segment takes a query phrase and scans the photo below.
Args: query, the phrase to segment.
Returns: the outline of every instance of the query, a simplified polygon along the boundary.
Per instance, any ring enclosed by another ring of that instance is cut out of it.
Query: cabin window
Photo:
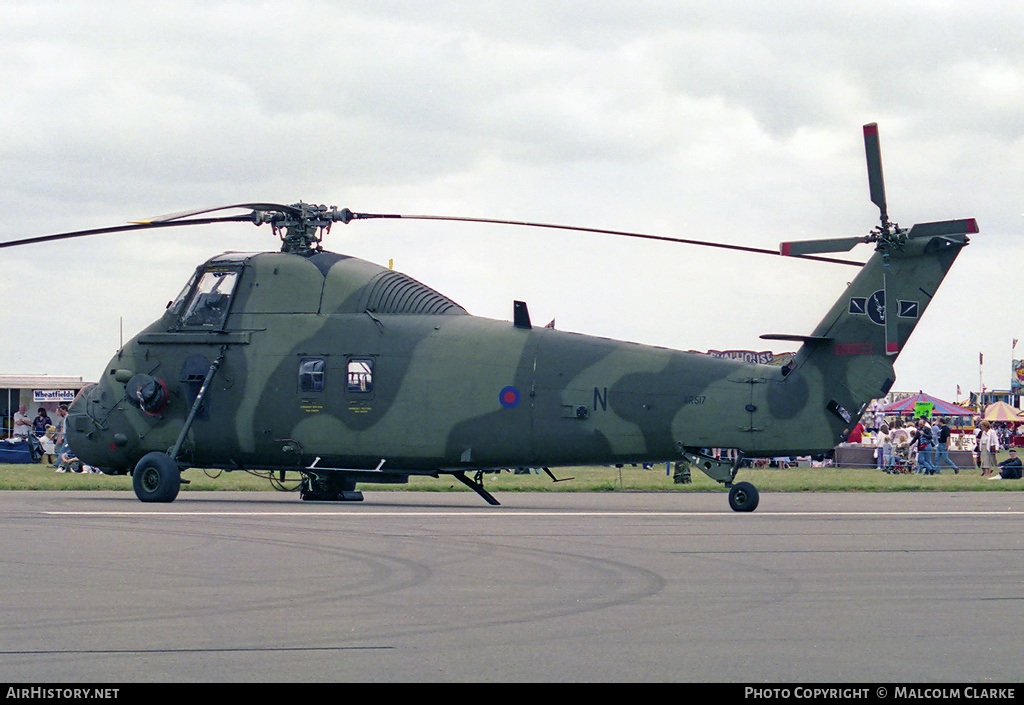
[[[190,302],[181,320],[184,328],[218,330],[224,325],[239,272],[235,270],[211,270],[202,274],[195,288]]]
[[[373,379],[373,359],[352,359],[348,361],[347,380],[347,388],[349,392],[362,393],[367,393],[372,391]]]
[[[321,358],[308,358],[301,360],[299,367],[299,389],[303,392],[316,392],[323,391],[325,382],[325,361]]]

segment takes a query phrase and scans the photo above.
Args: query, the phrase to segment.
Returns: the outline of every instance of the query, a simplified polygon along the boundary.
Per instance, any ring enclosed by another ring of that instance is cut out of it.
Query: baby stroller
[[[893,449],[889,465],[885,471],[892,474],[908,474],[914,471],[909,456],[909,444],[900,444]]]

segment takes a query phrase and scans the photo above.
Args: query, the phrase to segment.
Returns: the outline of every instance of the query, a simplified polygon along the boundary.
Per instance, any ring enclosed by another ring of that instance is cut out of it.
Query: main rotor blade
[[[870,123],[863,126],[864,139],[871,201],[879,207],[883,229],[888,229],[888,218],[880,151],[880,143],[877,123]]]
[[[203,225],[224,222],[251,222],[251,217],[247,214],[238,216],[216,217],[187,220],[177,220],[162,222],[147,222],[69,232],[26,238],[10,241],[0,242],[0,249],[12,247],[74,238],[92,235],[130,231],[164,227],[172,227],[190,225]]]
[[[545,228],[614,235],[702,246],[778,256],[782,254],[778,251],[753,247],[707,241],[677,238],[633,232],[521,221],[449,216],[384,214],[352,213],[352,219],[372,219],[376,218],[429,220],[480,223]],[[862,262],[823,257],[796,255],[804,259],[855,266],[864,266]]]
[[[785,256],[803,256],[815,253],[830,252],[847,252],[857,245],[867,241],[866,237],[850,237],[848,238],[835,238],[785,242],[780,244],[780,253]]]
[[[278,211],[296,215],[300,213],[299,209],[294,206],[268,203],[243,203],[209,208],[192,210],[152,217],[142,221],[136,221],[142,223],[159,223],[168,222],[203,214],[226,210],[241,208],[260,211]]]
[[[979,232],[977,220],[973,218],[968,219],[950,220],[916,224],[912,226],[908,234],[909,238],[931,237],[941,235],[964,234],[974,234]]]

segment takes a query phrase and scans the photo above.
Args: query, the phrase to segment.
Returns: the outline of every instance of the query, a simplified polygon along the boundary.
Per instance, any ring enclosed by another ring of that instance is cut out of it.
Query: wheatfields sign
[[[77,391],[64,389],[60,390],[33,390],[33,403],[44,403],[48,402],[57,403],[70,403],[74,401]]]

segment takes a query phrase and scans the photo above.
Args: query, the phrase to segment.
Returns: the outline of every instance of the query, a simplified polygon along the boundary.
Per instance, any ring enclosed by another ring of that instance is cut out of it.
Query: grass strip
[[[947,469],[935,476],[910,475],[889,475],[872,468],[832,467],[819,468],[797,467],[785,469],[741,469],[736,479],[751,482],[762,492],[923,491],[1013,491],[1024,488],[1024,481],[1002,480],[994,481],[981,477],[978,468],[963,469],[958,475]],[[604,466],[557,468],[551,470],[561,481],[553,482],[545,473],[518,474],[506,471],[486,474],[485,485],[491,492],[538,491],[568,492],[623,491],[666,491],[689,492],[724,491],[724,486],[694,469],[689,484],[676,484],[663,463],[650,469],[633,466],[619,468]],[[39,464],[23,465],[0,465],[0,490],[132,490],[131,477],[89,474],[57,473],[53,468]],[[275,490],[269,479],[241,471],[225,472],[190,468],[182,474],[189,482],[181,491],[230,491]],[[450,475],[437,478],[414,476],[404,485],[359,483],[358,489],[369,491],[413,490],[420,491],[471,491]],[[284,484],[287,489],[298,488],[299,473],[289,473]]]

